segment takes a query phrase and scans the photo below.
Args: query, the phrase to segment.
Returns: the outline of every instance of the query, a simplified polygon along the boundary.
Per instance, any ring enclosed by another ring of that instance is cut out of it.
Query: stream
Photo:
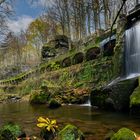
[[[15,122],[20,125],[21,125],[24,130],[27,134],[28,136],[32,136],[34,135],[39,136],[40,129],[36,126],[37,122],[37,118],[40,116],[47,117],[51,119],[56,119],[58,123],[58,126],[62,127],[61,126],[69,123],[73,124],[77,126],[85,133],[86,139],[87,140],[103,140],[105,136],[108,132],[112,130],[116,131],[120,128],[122,127],[126,127],[139,133],[140,133],[140,116],[132,116],[128,114],[110,112],[98,110],[94,108],[86,106],[71,105],[67,106],[63,106],[57,109],[48,109],[46,105],[35,105],[33,106],[26,102],[18,102],[16,103],[0,104],[0,126],[6,122],[10,121]]]

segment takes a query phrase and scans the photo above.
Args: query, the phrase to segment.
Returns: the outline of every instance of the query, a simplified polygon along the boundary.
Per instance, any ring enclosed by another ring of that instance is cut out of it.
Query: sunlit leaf
[[[55,133],[57,127],[58,128],[57,124],[56,126],[56,120],[51,120],[48,118],[44,119],[46,118],[40,117],[38,119],[39,124],[38,122],[37,126],[39,126],[37,127],[44,128],[48,131],[52,131],[52,133]]]
[[[52,120],[51,122],[52,126],[54,124],[56,124],[56,120]]]
[[[44,128],[48,126],[48,124],[44,123],[38,123],[37,126],[41,128]]]
[[[39,117],[38,120],[38,122],[41,122],[48,123],[48,120],[44,119],[43,117]]]

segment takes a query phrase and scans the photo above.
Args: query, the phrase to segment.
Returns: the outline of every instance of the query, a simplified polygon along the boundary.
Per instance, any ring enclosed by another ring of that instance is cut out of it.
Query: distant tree
[[[7,19],[11,16],[13,10],[12,9],[12,0],[0,0],[0,44],[2,40],[5,36],[6,36],[9,31],[8,30],[7,23],[6,25],[7,21],[6,23]]]
[[[33,21],[29,26],[27,30],[27,39],[29,44],[34,46],[37,50],[38,57],[39,55],[40,57],[40,52],[41,48],[43,45],[47,40],[46,31],[47,33],[46,27],[47,29],[46,23],[40,19],[37,19]]]

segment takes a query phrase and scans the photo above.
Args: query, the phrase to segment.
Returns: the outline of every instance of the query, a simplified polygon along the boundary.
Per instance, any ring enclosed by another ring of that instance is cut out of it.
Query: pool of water
[[[60,127],[65,124],[66,124],[70,123],[75,125],[81,129],[85,134],[86,138],[86,140],[103,140],[106,134],[107,133],[111,130],[115,130],[115,131],[122,127],[127,127],[139,133],[140,133],[140,116],[131,116],[128,114],[115,113],[111,112],[100,111],[91,107],[85,106],[72,105],[68,106],[63,106],[57,109],[48,109],[46,105],[35,105],[33,106],[26,102],[17,102],[19,103],[0,104],[0,126],[6,122],[11,121],[15,122],[21,125],[25,131],[29,136],[32,135],[39,135],[39,127],[38,129],[36,125],[37,123],[37,118],[40,116],[47,117],[51,119],[56,119]]]

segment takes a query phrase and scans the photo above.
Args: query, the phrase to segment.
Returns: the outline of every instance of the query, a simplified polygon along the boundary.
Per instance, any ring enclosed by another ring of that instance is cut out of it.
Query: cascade
[[[89,95],[88,99],[85,104],[81,104],[81,106],[86,106],[91,107],[91,104],[90,97]]]
[[[137,22],[134,26],[127,30],[126,29],[125,36],[125,69],[126,77],[127,79],[140,76],[140,22]]]

